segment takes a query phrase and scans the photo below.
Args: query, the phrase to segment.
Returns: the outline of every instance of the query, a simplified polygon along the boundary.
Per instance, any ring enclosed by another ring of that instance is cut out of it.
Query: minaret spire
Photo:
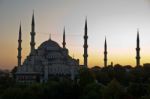
[[[87,67],[88,67],[88,46],[87,41],[88,37],[87,32],[88,31],[87,24],[87,17],[85,21],[84,35],[84,47],[83,45],[84,49],[84,55],[83,53],[84,61],[84,66]]]
[[[107,67],[107,44],[106,37],[105,37],[104,50],[104,67]]]
[[[32,21],[32,26],[36,25],[35,24],[34,17],[34,11],[33,9]],[[33,31],[34,31],[34,30],[33,29]]]
[[[51,32],[49,35],[49,40],[51,40]]]
[[[18,57],[17,55],[18,61],[18,66],[21,66],[21,57],[22,59],[21,53],[22,49],[21,45],[22,41],[22,36],[21,25],[21,21],[20,24],[19,32],[18,43]]]
[[[140,42],[139,33],[139,29],[137,29],[137,41],[136,54],[136,65],[137,67],[140,66]]]
[[[31,30],[30,34],[31,36],[31,40],[30,44],[31,48],[30,53],[32,54],[34,52],[35,48],[35,33],[36,35],[35,30],[35,25],[34,16],[34,12],[33,10],[32,21],[31,26]]]
[[[63,38],[63,43],[62,41],[63,48],[66,48],[66,44],[65,37],[65,28],[64,26]]]

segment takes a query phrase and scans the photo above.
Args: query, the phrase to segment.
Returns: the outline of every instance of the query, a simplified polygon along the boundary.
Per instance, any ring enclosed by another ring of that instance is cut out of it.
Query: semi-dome
[[[51,50],[56,50],[60,49],[60,47],[58,43],[50,39],[46,41],[41,44],[38,49],[42,49]]]

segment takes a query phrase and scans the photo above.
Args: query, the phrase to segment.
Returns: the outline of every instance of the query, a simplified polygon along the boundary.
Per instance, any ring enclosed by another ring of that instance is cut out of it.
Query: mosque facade
[[[22,56],[21,55],[22,51],[22,47],[21,45],[22,41],[22,37],[21,24],[20,25],[18,43],[18,57],[17,55],[18,60],[18,64],[16,74],[16,81],[19,82],[25,83],[42,82],[46,82],[51,78],[57,77],[62,78],[67,78],[71,80],[75,80],[76,79],[79,72],[79,67],[80,67],[79,63],[79,59],[75,59],[70,56],[69,57],[69,52],[67,48],[66,49],[65,32],[65,28],[64,30],[63,37],[63,41],[62,43],[63,47],[61,47],[58,43],[54,41],[50,38],[44,42],[36,49],[35,48],[35,37],[36,33],[35,30],[34,13],[33,13],[31,26],[31,30],[30,34],[31,36],[30,49],[30,53],[26,58],[22,64],[21,60]]]

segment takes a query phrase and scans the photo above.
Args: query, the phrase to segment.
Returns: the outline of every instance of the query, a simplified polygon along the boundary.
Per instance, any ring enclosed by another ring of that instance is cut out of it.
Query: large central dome
[[[54,41],[50,39],[42,43],[39,47],[39,49],[53,50],[59,50],[61,48],[58,43],[57,43]]]

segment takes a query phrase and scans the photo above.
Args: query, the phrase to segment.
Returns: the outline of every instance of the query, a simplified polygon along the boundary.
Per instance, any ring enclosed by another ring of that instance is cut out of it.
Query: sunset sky
[[[62,41],[63,29],[65,25],[66,31],[66,38],[67,46],[70,55],[80,59],[80,64],[83,64],[83,40],[85,19],[87,15],[88,27],[88,37],[89,35],[88,43],[89,47],[88,51],[89,57],[89,66],[91,67],[96,65],[103,66],[103,62],[104,42],[105,36],[107,37],[108,53],[108,65],[111,61],[115,64],[127,65],[129,64],[135,66],[135,60],[136,52],[135,54],[136,42],[137,28],[139,28],[140,34],[141,60],[141,64],[146,63],[150,63],[150,0],[0,0],[0,68],[5,69],[11,69],[17,65],[17,54],[19,25],[21,20],[22,28],[22,49],[23,47],[22,53],[23,61],[29,53],[30,47],[30,41],[31,21],[33,10],[35,14],[36,42],[36,48],[44,41],[48,40],[50,33],[53,40],[57,42],[62,46]]]

